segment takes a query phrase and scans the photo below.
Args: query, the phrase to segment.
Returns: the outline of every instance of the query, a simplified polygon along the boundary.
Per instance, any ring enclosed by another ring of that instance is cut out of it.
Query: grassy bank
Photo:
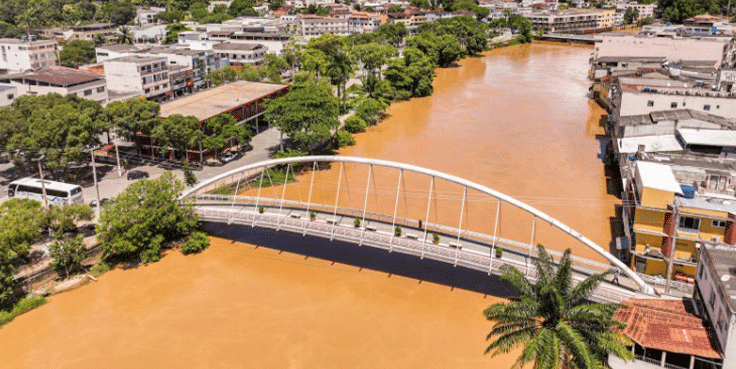
[[[46,303],[47,300],[43,297],[27,297],[16,302],[12,307],[7,310],[0,311],[0,327],[12,321],[15,317],[27,312],[40,306]]]

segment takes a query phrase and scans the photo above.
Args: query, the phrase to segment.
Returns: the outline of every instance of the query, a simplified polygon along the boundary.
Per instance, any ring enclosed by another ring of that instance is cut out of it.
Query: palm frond
[[[554,280],[554,284],[562,295],[566,296],[569,292],[570,288],[572,284],[572,268],[571,253],[571,249],[567,248],[564,252],[559,264]]]
[[[500,280],[511,285],[518,290],[522,297],[530,297],[534,294],[534,290],[532,285],[526,278],[524,274],[519,271],[516,267],[508,265],[504,265],[501,269],[503,273]]]
[[[589,346],[582,334],[573,328],[565,322],[560,321],[555,328],[557,334],[571,353],[573,362],[578,369],[596,369],[601,365],[592,354]]]
[[[537,332],[536,329],[529,328],[508,333],[498,338],[494,341],[485,349],[485,355],[492,351],[493,351],[492,357],[510,352],[514,348],[519,345],[525,344],[534,337]]]
[[[568,300],[567,302],[567,306],[575,306],[588,299],[594,290],[604,279],[604,278],[610,274],[610,272],[606,272],[602,273],[596,274],[590,276],[582,281],[571,290],[567,296]]]

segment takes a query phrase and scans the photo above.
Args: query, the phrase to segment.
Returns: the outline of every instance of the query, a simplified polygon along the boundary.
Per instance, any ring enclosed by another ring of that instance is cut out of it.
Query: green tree
[[[60,64],[67,67],[76,68],[82,65],[94,62],[96,56],[95,51],[95,44],[89,41],[77,40],[72,40],[63,45],[62,49],[59,53],[59,60]]]
[[[77,229],[77,224],[82,221],[89,221],[93,219],[94,215],[94,211],[88,206],[84,204],[76,204],[72,205],[56,206],[50,209],[47,213],[48,218],[45,222],[49,229],[55,233],[57,238],[63,237],[63,233],[72,231]]]
[[[105,11],[110,22],[116,25],[124,25],[129,23],[135,18],[136,14],[136,9],[134,5],[130,1],[118,0],[115,0],[108,2],[104,5]]]
[[[105,258],[116,257],[138,257],[143,263],[159,261],[165,243],[190,233],[197,227],[198,221],[191,204],[178,201],[177,196],[185,187],[171,172],[166,172],[158,178],[153,180],[144,179],[134,182],[118,195],[110,200],[101,214],[100,223],[97,228],[97,236],[102,246],[102,253]]]
[[[355,140],[351,133],[347,131],[341,130],[340,130],[336,132],[335,139],[335,146],[338,148],[355,145]]]
[[[383,45],[373,42],[353,47],[352,52],[356,58],[371,75],[381,77],[381,69],[390,59],[398,55],[398,52],[396,48],[390,45]]]
[[[346,52],[342,50],[339,50],[327,56],[327,65],[325,70],[325,74],[330,80],[332,84],[336,86],[338,100],[342,99],[343,111],[346,110],[346,93],[345,93],[347,81],[353,76],[353,69],[355,64],[351,56]]]
[[[93,43],[95,47],[98,47],[103,45],[107,43],[107,41],[106,37],[102,34],[95,34],[93,37]]]
[[[285,96],[269,101],[267,105],[267,119],[304,151],[310,151],[317,146],[326,142],[331,138],[331,130],[338,128],[339,122],[337,118],[339,109],[338,102],[331,94],[327,87],[311,83],[307,83],[299,85],[294,85]]]
[[[178,42],[178,33],[186,31],[191,31],[190,28],[183,24],[170,24],[166,26],[167,31],[164,39],[161,44],[173,44]]]
[[[230,5],[227,13],[234,17],[247,16],[256,16],[257,14],[252,7],[256,6],[256,2],[252,0],[234,0]]]
[[[634,23],[639,17],[639,10],[633,7],[629,7],[625,10],[624,17],[624,23],[628,25]]]
[[[47,219],[45,211],[41,203],[37,201],[23,198],[15,198],[4,202],[0,206],[0,273],[3,268],[2,264],[3,258],[12,259],[18,257],[27,257],[30,245],[39,240],[42,235],[47,223]],[[0,290],[0,301],[3,293]]]
[[[133,36],[132,33],[128,27],[120,27],[118,36],[117,37],[117,43],[120,44],[133,44],[134,42]]]
[[[169,10],[156,14],[154,18],[164,23],[171,24],[180,22],[184,19],[185,15],[184,11],[178,10],[172,9],[174,10]],[[194,18],[194,13],[193,16]]]
[[[410,5],[416,7],[424,9],[430,9],[431,7],[431,5],[429,1],[427,0],[411,0]]]
[[[117,131],[121,135],[125,137],[130,141],[136,142],[139,131],[144,135],[150,135],[152,131],[160,122],[159,116],[160,110],[159,104],[155,102],[142,99],[130,99],[123,102],[119,101],[115,101],[110,103],[105,107],[104,112],[108,125]],[[136,144],[139,155],[140,153],[140,147]]]
[[[390,61],[387,69],[385,73],[385,78],[390,82],[393,89],[395,90],[394,95],[397,99],[404,99],[412,97],[420,97],[430,95],[433,91],[432,83],[434,76],[434,64],[427,55],[415,48],[411,47],[407,47],[404,51],[404,57]]]
[[[0,307],[7,307],[14,301],[14,275],[15,271],[11,259],[7,253],[6,250],[0,249]]]
[[[245,145],[249,143],[252,137],[252,133],[249,129],[237,124],[237,122],[233,116],[229,114],[221,114],[209,119],[205,123],[206,130],[207,135],[202,140],[203,146],[209,150],[214,150],[216,154],[230,143],[235,143],[239,145]]]
[[[72,238],[57,240],[48,248],[52,259],[52,265],[55,269],[64,271],[64,276],[68,277],[75,268],[81,268],[82,261],[87,257],[86,246],[81,235],[77,236]]]
[[[185,116],[178,114],[174,114],[160,121],[160,124],[156,125],[151,131],[151,137],[156,140],[161,147],[168,146],[181,155],[181,159],[187,161],[187,151],[188,147],[197,145],[203,141],[203,134],[199,119],[193,116]]]
[[[197,253],[209,247],[210,243],[209,237],[204,232],[198,231],[194,231],[189,237],[186,241],[181,244],[181,250],[183,254]]]
[[[483,312],[487,319],[495,324],[487,339],[495,338],[485,351],[494,356],[507,353],[519,346],[523,349],[514,366],[520,368],[533,362],[536,369],[560,369],[565,368],[594,369],[603,368],[609,353],[629,361],[633,358],[633,353],[625,346],[631,342],[617,330],[624,328],[624,324],[611,319],[619,304],[599,303],[588,303],[589,298],[593,291],[608,273],[595,274],[576,285],[572,285],[572,266],[570,249],[566,250],[557,267],[543,246],[538,245],[539,259],[534,262],[539,280],[534,285],[526,279],[525,275],[513,266],[503,266],[504,273],[501,279],[516,288],[520,294],[519,298],[507,303],[498,303],[490,306]]]
[[[195,185],[198,181],[193,171],[189,162],[185,162],[182,168],[184,176],[184,182],[187,186],[191,187]]]
[[[379,121],[380,117],[380,112],[387,108],[389,106],[387,104],[382,102],[379,100],[371,98],[364,98],[358,105],[355,110],[356,116],[365,121],[369,125],[374,125]]]
[[[388,13],[398,13],[403,12],[403,8],[401,6],[397,5],[392,5],[394,6],[390,6],[387,10]]]
[[[367,124],[364,120],[357,116],[351,116],[345,119],[345,129],[349,132],[354,133],[363,132],[367,126]]]
[[[682,21],[693,16],[706,13],[711,6],[708,1],[690,0],[661,0],[659,3],[659,8],[663,9],[662,18],[667,21],[674,23],[682,23]],[[715,9],[717,13],[716,14],[720,13],[720,9]]]
[[[384,39],[390,44],[397,48],[402,44],[404,38],[408,33],[408,31],[403,23],[389,23],[381,25],[375,31],[380,37]]]

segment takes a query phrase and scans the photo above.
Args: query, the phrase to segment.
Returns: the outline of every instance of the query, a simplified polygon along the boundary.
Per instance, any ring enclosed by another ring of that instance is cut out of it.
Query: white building
[[[54,40],[23,41],[16,39],[0,39],[0,72],[15,73],[56,65],[57,56],[56,58],[58,43]]]
[[[137,7],[136,14],[135,23],[141,26],[149,25],[158,23],[156,19],[156,15],[165,11],[165,8],[153,7]]]
[[[715,68],[733,67],[734,61],[734,40],[729,37],[655,37],[643,35],[617,34],[602,34],[597,37],[595,57],[664,57],[670,60],[696,61],[711,60],[716,61]]]
[[[124,57],[105,61],[104,64],[105,75],[109,84],[115,92],[132,92],[139,93],[148,99],[160,101],[166,100],[171,93],[171,88],[168,74],[169,72],[168,62],[166,57],[132,55]]]
[[[108,101],[108,97],[107,84],[104,76],[74,69],[59,67],[46,67],[34,72],[4,75],[0,76],[0,83],[8,84],[15,87],[19,95],[43,95],[51,93],[58,93],[65,96],[73,94],[86,99],[98,101],[104,106]]]
[[[347,19],[340,18],[320,17],[312,15],[301,15],[300,20],[301,35],[307,38],[319,37],[325,34],[332,34],[342,36],[346,36],[350,34],[349,30],[348,21]]]
[[[368,33],[372,32],[381,25],[381,21],[380,17],[376,14],[364,12],[354,12],[347,18],[348,22],[348,29],[351,34],[357,34]]]
[[[263,61],[263,57],[268,53],[268,48],[261,44],[249,43],[240,43],[226,42],[213,46],[213,52],[221,59],[227,60],[231,66],[235,66],[254,65],[259,64]]]
[[[103,63],[108,60],[115,59],[131,55],[145,49],[142,47],[134,45],[122,44],[113,44],[111,45],[106,45],[100,46],[95,48],[96,56],[97,63]]]
[[[637,9],[639,16],[639,18],[654,17],[654,13],[657,6],[656,2],[651,4],[640,4],[636,2],[630,2],[626,3],[618,4],[617,3],[616,8],[624,11],[629,8]]]
[[[0,107],[6,107],[12,104],[13,101],[18,95],[17,87],[9,84],[0,84]]]

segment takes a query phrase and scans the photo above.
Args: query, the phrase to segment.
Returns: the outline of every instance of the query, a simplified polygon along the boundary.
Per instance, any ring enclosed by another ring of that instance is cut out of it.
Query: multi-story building
[[[730,37],[708,36],[699,36],[687,37],[660,35],[601,34],[596,38],[595,58],[606,57],[664,57],[672,61],[714,61],[714,68],[732,68],[736,59],[736,49],[734,45],[734,39]]]
[[[0,73],[14,73],[56,65],[57,56],[56,58],[58,43],[54,40],[47,40],[25,41],[14,39],[0,39]]]
[[[715,358],[704,365],[695,367],[724,369],[736,367],[736,249],[729,245],[706,242],[701,247],[701,256],[698,262],[693,298],[700,313],[709,323],[711,335],[717,343],[720,352],[723,356],[721,360]]]
[[[0,107],[5,107],[11,105],[13,101],[18,95],[17,87],[9,84],[0,84]]]
[[[232,43],[255,43],[263,45],[267,48],[269,53],[273,53],[279,55],[283,49],[285,45],[291,43],[291,34],[284,32],[235,32],[229,35],[228,41]]]
[[[19,95],[43,95],[51,93],[58,93],[65,96],[73,94],[86,99],[98,101],[103,105],[107,104],[108,100],[107,84],[104,76],[75,69],[59,67],[46,67],[36,71],[17,74],[0,75],[0,83],[8,84],[15,87]]]
[[[104,61],[105,76],[111,89],[120,92],[132,92],[139,93],[146,98],[151,100],[160,101],[168,99],[172,94],[170,85],[168,61],[166,57],[162,57],[134,55]]]
[[[718,17],[706,14],[702,14],[683,20],[683,27],[686,32],[711,34],[712,33],[716,33],[719,26],[727,26],[729,22],[727,18]]]
[[[569,10],[567,11],[542,11],[524,15],[527,18],[532,22],[532,25],[535,30],[543,30],[547,33],[571,33],[592,31],[598,29],[603,15],[597,11],[579,10]],[[615,13],[609,15],[611,24],[612,24]]]
[[[74,26],[72,28],[72,32],[66,37],[66,41],[76,40],[93,41],[95,36],[99,34],[105,37],[106,39],[111,40],[118,35],[118,30],[116,26],[110,23],[95,23],[86,25]]]
[[[213,45],[213,52],[222,60],[227,60],[230,66],[258,65],[263,61],[263,57],[268,53],[268,48],[261,44],[251,43],[242,43],[226,42],[224,43]]]
[[[123,44],[113,44],[111,45],[107,45],[99,46],[95,48],[96,58],[97,63],[103,63],[108,60],[115,59],[131,55],[137,53],[147,48],[135,45]]]
[[[166,57],[170,67],[175,66],[183,66],[191,70],[192,87],[195,89],[201,88],[205,85],[204,77],[208,74],[230,64],[227,60],[221,60],[219,53],[212,51],[170,48],[172,47],[155,47],[138,52],[141,55],[152,55]]]
[[[136,14],[135,21],[138,25],[143,26],[158,23],[156,19],[156,15],[165,11],[165,8],[155,7],[145,7],[141,6],[136,9]]]
[[[617,4],[616,8],[624,13],[627,8],[632,8],[638,11],[638,15],[639,19],[650,17],[654,17],[654,13],[656,9],[657,5],[656,3],[648,4],[640,4],[636,2],[629,2],[625,3]]]
[[[194,72],[192,68],[185,65],[171,65],[169,68],[169,79],[173,98],[179,97],[185,94],[194,92],[195,84]]]
[[[612,29],[615,25],[616,13],[616,9],[601,9],[596,11],[598,17],[597,20],[597,26],[596,24],[597,29]]]
[[[381,25],[381,19],[378,14],[363,12],[353,12],[348,18],[348,26],[350,34],[357,34],[368,33],[372,32]]]
[[[321,17],[307,14],[300,15],[300,27],[302,36],[309,38],[319,37],[325,34],[332,34],[342,36],[350,35],[348,21],[347,19],[341,18]]]

